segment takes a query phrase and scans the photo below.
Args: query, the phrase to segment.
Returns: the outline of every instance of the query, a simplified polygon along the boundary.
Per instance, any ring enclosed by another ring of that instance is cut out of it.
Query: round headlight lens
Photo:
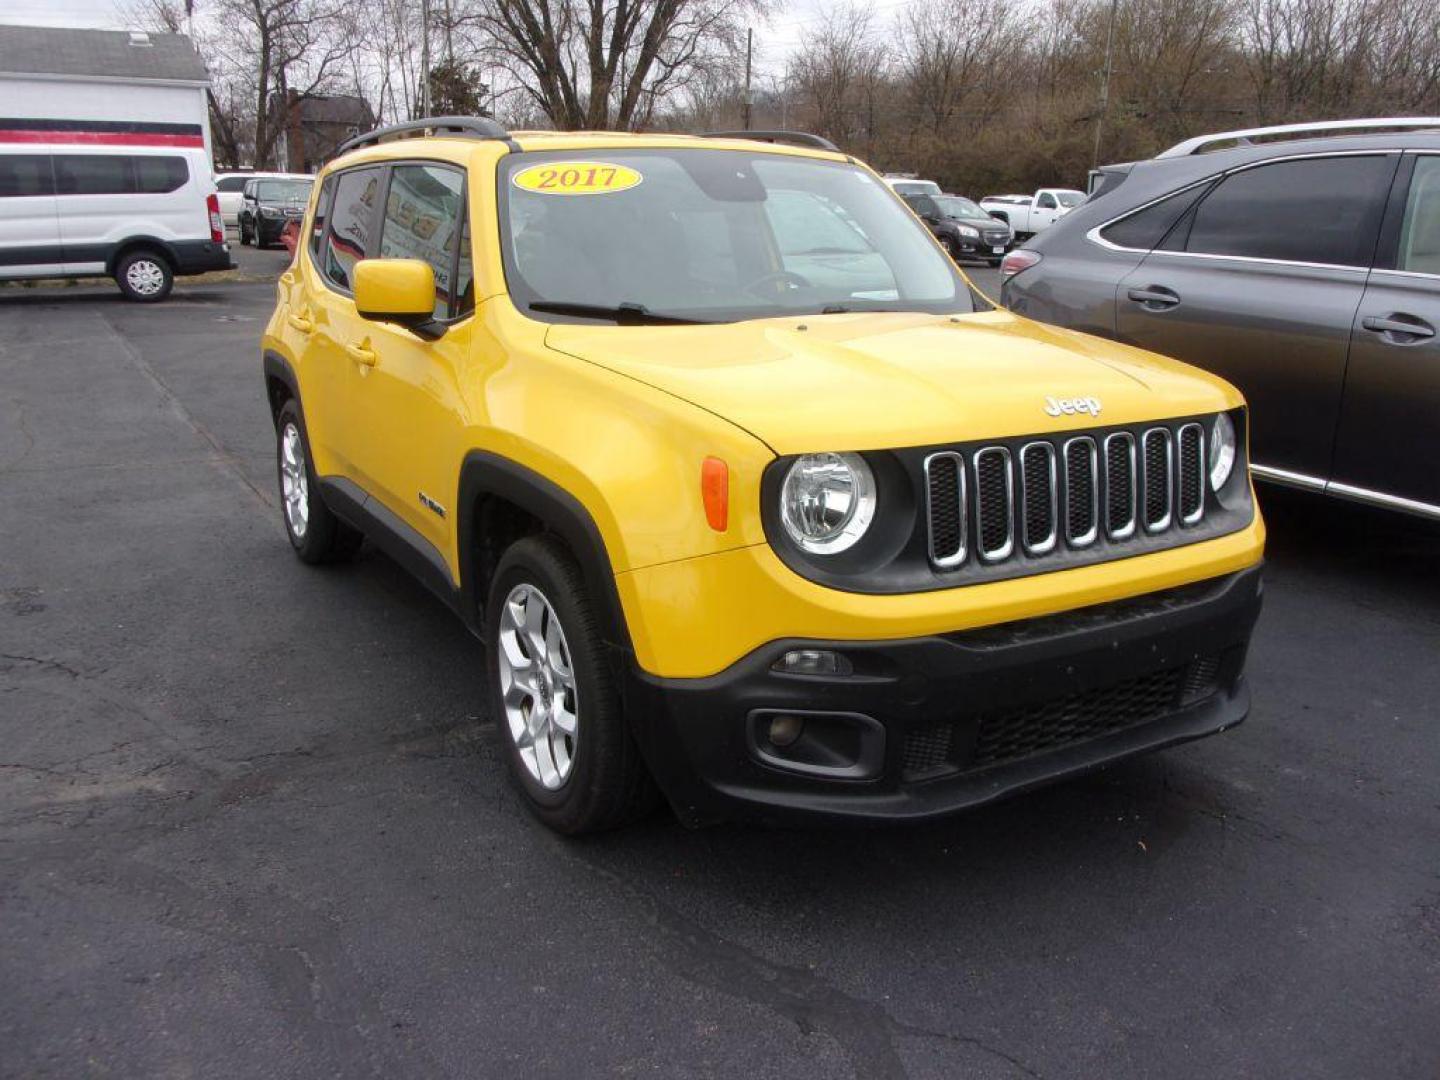
[[[1225,485],[1232,473],[1237,453],[1237,445],[1235,428],[1228,414],[1222,413],[1216,416],[1212,429],[1209,452],[1209,476],[1212,489],[1217,492]]]
[[[851,453],[822,453],[801,456],[791,466],[785,477],[781,491],[781,521],[790,538],[806,552],[826,555],[839,553],[852,547],[867,531],[875,515],[876,499],[874,479],[870,468],[859,455]]]

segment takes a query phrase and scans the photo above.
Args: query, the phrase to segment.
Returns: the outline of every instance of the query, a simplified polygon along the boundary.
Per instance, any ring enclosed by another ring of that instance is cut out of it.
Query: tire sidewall
[[[541,546],[520,542],[502,557],[490,590],[485,623],[489,697],[507,766],[544,821],[562,828],[595,780],[597,745],[608,733],[601,729],[607,721],[618,721],[600,665],[604,663],[601,642],[590,640],[571,585],[562,577],[553,554]],[[511,735],[500,688],[499,655],[499,628],[503,606],[512,589],[523,583],[539,589],[560,621],[576,678],[578,697],[576,750],[570,775],[559,789],[549,790],[530,774]]]
[[[281,407],[276,426],[276,473],[277,489],[281,503],[280,509],[283,527],[293,548],[304,555],[308,553],[307,545],[313,545],[318,529],[319,512],[317,506],[319,495],[318,482],[315,472],[302,413],[295,400],[291,398]],[[307,524],[304,539],[297,538],[292,530],[284,504],[283,472],[281,467],[285,427],[292,422],[296,425],[302,446],[306,476]]]

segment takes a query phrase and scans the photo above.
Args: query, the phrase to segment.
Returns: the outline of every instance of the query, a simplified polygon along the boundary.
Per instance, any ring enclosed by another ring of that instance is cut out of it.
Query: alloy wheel
[[[533,585],[521,583],[511,590],[500,613],[498,641],[500,687],[508,730],[521,759],[532,778],[548,790],[557,790],[565,784],[573,770],[578,738],[578,689],[569,647],[557,613],[543,593]]]
[[[290,422],[283,427],[280,443],[280,466],[282,497],[287,525],[296,541],[303,541],[307,531],[309,517],[308,482],[303,441],[296,423]]]

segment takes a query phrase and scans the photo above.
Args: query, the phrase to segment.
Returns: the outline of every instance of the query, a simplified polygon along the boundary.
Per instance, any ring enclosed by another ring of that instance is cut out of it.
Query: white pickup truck
[[[992,216],[1007,221],[1013,230],[1017,241],[1043,231],[1071,209],[1080,204],[1086,197],[1085,193],[1074,189],[1047,188],[1036,191],[1033,195],[1012,195],[988,196],[980,201],[980,206]]]

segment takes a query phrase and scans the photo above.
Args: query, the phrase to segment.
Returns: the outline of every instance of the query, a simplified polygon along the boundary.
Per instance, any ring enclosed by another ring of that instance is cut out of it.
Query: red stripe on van
[[[72,144],[122,146],[151,146],[204,148],[203,135],[126,132],[87,132],[65,131],[13,130],[0,129],[0,143],[51,144]]]

